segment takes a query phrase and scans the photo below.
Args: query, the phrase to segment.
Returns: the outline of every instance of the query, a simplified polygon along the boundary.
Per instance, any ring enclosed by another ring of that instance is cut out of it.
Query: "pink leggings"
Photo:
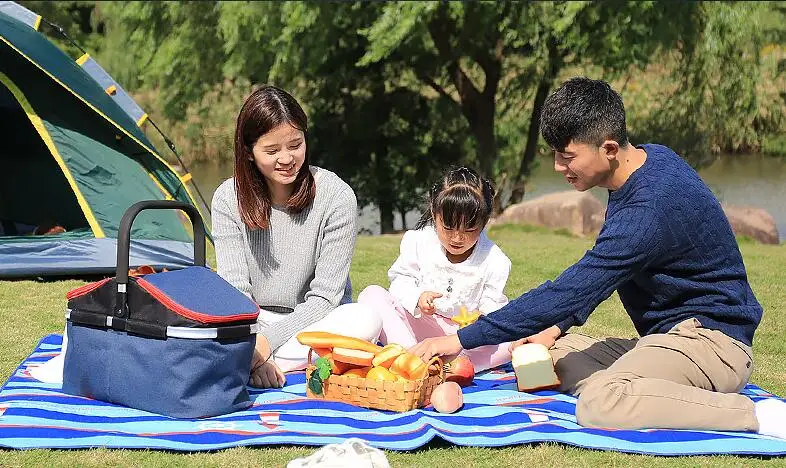
[[[357,303],[369,305],[382,320],[382,330],[379,339],[382,343],[397,343],[408,349],[426,338],[455,334],[459,327],[454,322],[438,316],[431,316],[423,314],[420,318],[415,318],[401,306],[395,298],[385,289],[377,285],[371,285],[364,289],[358,297]],[[511,355],[508,349],[509,342],[494,346],[484,346],[463,352],[471,360],[477,372],[502,365],[511,360]]]

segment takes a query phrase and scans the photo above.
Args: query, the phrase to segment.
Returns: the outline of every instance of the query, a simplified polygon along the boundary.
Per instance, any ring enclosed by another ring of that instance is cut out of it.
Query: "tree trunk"
[[[509,204],[519,203],[523,200],[525,193],[525,182],[530,173],[531,165],[535,158],[537,151],[541,111],[555,78],[561,67],[562,61],[562,57],[555,41],[552,37],[549,41],[549,65],[547,71],[540,80],[538,86],[533,104],[526,146],[517,175],[512,182],[512,190]]]
[[[407,222],[406,221],[406,217],[407,211],[404,209],[400,209],[399,212],[401,217],[402,223],[402,231],[404,231],[408,230]]]
[[[381,234],[394,233],[394,195],[390,177],[390,168],[387,167],[387,161],[385,157],[379,153],[375,153],[372,157],[377,188],[377,205],[380,215],[380,230]]]
[[[380,234],[389,234],[395,232],[394,227],[394,212],[393,205],[389,198],[387,200],[383,199],[379,199],[377,203],[380,214]]]
[[[525,184],[526,180],[529,175],[531,165],[537,153],[537,146],[539,135],[540,113],[551,86],[551,81],[544,78],[540,82],[537,89],[531,115],[526,146],[517,175],[513,181],[513,186],[510,199],[508,204],[516,204],[523,200],[525,193]]]
[[[497,148],[494,130],[494,103],[484,103],[483,109],[490,106],[491,110],[474,108],[476,113],[473,117],[468,119],[473,133],[478,144],[478,151],[479,171],[481,175],[489,179],[493,178],[493,166],[497,156]]]

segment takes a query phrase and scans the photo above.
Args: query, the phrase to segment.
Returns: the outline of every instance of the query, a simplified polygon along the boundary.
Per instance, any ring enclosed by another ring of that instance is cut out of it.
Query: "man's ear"
[[[612,140],[605,140],[600,147],[600,149],[606,158],[610,160],[616,159],[618,153],[620,148],[619,142]]]

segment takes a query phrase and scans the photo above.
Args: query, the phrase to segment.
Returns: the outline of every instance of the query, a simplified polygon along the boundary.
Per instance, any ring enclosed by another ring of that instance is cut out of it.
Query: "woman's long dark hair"
[[[481,176],[473,169],[463,166],[456,168],[451,168],[437,181],[433,184],[428,194],[428,208],[423,214],[417,223],[414,229],[421,229],[429,224],[433,224],[436,216],[440,216],[445,226],[451,229],[466,228],[484,228],[490,218],[495,190],[489,181]]]
[[[234,142],[235,166],[234,170],[235,184],[240,214],[244,224],[250,228],[265,229],[269,226],[270,214],[272,201],[268,186],[253,160],[253,148],[259,138],[282,124],[288,124],[306,134],[308,122],[307,116],[295,98],[285,91],[274,86],[266,85],[253,92],[246,100],[241,108],[237,120]],[[287,211],[298,214],[313,202],[316,192],[314,177],[309,168],[308,150],[304,162],[297,175],[293,192],[286,204]]]

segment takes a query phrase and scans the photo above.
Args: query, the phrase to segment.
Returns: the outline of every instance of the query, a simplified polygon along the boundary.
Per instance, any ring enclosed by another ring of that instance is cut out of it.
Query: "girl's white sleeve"
[[[508,257],[499,251],[499,255],[491,255],[490,262],[488,266],[485,282],[478,307],[481,313],[485,315],[502,307],[508,303],[508,299],[504,292],[505,287],[511,268],[511,263]]]
[[[389,269],[388,274],[390,285],[389,291],[394,298],[409,312],[416,318],[421,316],[420,311],[417,305],[419,298],[423,291],[422,286],[422,280],[418,258],[417,243],[417,231],[407,231],[403,237],[400,246],[400,255]]]

